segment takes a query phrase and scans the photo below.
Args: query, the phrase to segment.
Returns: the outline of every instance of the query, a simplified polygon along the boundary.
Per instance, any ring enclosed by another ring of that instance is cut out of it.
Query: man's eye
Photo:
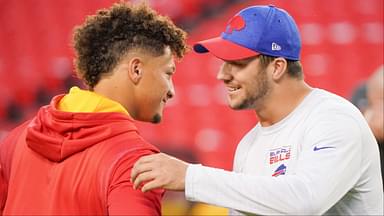
[[[246,63],[242,62],[231,62],[230,64],[233,66],[239,67],[243,67],[247,65]]]

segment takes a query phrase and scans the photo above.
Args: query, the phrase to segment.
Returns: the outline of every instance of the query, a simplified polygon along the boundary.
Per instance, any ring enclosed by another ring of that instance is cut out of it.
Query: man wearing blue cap
[[[376,141],[368,125],[359,111],[345,99],[321,89],[313,88],[305,83],[300,62],[301,41],[297,26],[291,16],[284,10],[271,6],[256,6],[246,8],[233,17],[220,37],[198,42],[193,49],[200,54],[208,52],[225,61],[217,76],[227,86],[229,106],[235,110],[246,109],[254,109],[260,122],[240,141],[236,151],[233,172],[193,164],[189,164],[164,154],[159,154],[143,157],[136,163],[131,176],[135,188],[140,188],[144,191],[160,188],[172,190],[184,190],[187,199],[231,208],[230,214],[237,215],[251,213],[264,215],[277,214],[326,214],[383,215],[383,197],[379,153]]]

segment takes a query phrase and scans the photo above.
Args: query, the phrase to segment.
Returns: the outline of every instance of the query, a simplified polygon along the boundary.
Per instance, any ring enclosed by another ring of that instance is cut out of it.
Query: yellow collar
[[[64,96],[60,101],[57,108],[61,111],[70,112],[116,112],[123,113],[129,115],[127,111],[122,105],[117,102],[102,96],[94,92],[83,90],[77,87],[72,87],[69,92],[69,93]]]

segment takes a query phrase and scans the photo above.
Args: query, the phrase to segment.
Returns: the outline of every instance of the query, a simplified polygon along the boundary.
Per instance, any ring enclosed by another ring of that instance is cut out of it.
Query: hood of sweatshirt
[[[75,154],[112,137],[128,132],[137,131],[134,121],[127,113],[121,112],[98,112],[96,109],[91,112],[74,112],[62,111],[58,109],[60,102],[66,95],[60,95],[53,98],[50,105],[40,108],[35,118],[31,120],[30,124],[28,125],[26,139],[28,146],[34,151],[46,158],[52,161],[59,162]],[[74,109],[79,106],[73,105]]]

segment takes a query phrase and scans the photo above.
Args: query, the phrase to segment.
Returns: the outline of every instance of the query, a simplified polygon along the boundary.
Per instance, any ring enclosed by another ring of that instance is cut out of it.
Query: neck
[[[265,127],[270,126],[280,121],[291,113],[303,100],[310,92],[313,89],[302,80],[290,80],[283,84],[274,86],[267,98],[263,101],[263,105],[255,109],[257,115],[261,125]]]
[[[132,104],[131,104],[133,100],[132,94],[133,94],[131,90],[128,86],[129,84],[124,79],[124,77],[120,77],[116,76],[114,77],[110,76],[112,77],[101,79],[98,83],[94,88],[93,91],[98,94],[117,102],[123,106],[132,117],[135,115]]]

